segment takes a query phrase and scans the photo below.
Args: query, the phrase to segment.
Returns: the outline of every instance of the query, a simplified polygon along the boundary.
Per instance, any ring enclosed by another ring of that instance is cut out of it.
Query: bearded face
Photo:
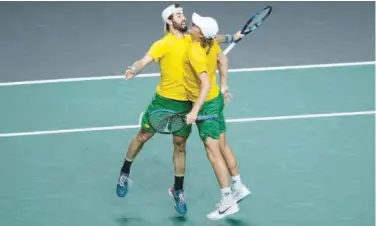
[[[187,24],[186,18],[183,13],[175,13],[177,14],[173,14],[171,21],[172,21],[172,27],[176,30],[183,33],[187,32],[188,29]]]

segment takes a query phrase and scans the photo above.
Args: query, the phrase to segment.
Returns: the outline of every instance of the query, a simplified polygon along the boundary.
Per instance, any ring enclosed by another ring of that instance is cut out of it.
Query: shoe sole
[[[222,215],[219,216],[221,217],[216,218],[212,218],[208,217],[208,219],[213,220],[220,220],[232,215],[236,214],[240,210],[239,206],[234,206],[236,207],[233,207],[228,210]]]

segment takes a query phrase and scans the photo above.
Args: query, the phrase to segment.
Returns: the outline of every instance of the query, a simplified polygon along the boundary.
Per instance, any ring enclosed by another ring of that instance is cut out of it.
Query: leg
[[[237,166],[237,162],[234,154],[228,145],[226,141],[225,133],[227,128],[226,127],[226,123],[223,112],[224,108],[223,96],[221,93],[219,98],[223,101],[220,101],[219,105],[220,111],[219,109],[218,119],[220,135],[220,141],[219,139],[220,149],[222,154],[226,162],[227,167],[229,172],[230,172],[231,176],[235,176],[239,175],[238,167]]]
[[[187,214],[187,207],[186,202],[184,196],[184,191],[183,186],[185,173],[186,159],[186,143],[188,136],[183,137],[181,136],[173,135],[173,142],[174,148],[173,157],[174,169],[175,179],[174,186],[169,189],[169,194],[174,200],[174,206],[177,212],[183,215]]]
[[[154,134],[149,132],[144,131],[141,129],[137,135],[132,139],[130,144],[128,148],[128,152],[126,153],[125,162],[121,170],[123,173],[130,174],[130,165],[137,156],[138,154],[141,150],[143,146]],[[128,167],[126,163],[128,163],[129,166]]]
[[[174,150],[173,154],[174,174],[174,179],[175,179],[173,187],[169,188],[168,192],[171,198],[172,197],[174,201],[174,206],[177,212],[183,215],[187,214],[187,207],[186,202],[184,196],[184,180],[186,164],[186,143],[189,136],[191,132],[191,125],[187,126],[187,127],[173,135],[173,142]],[[175,102],[174,106],[171,106],[172,109],[177,112],[189,112],[191,108],[191,104],[188,102],[180,102]]]
[[[128,151],[127,151],[123,165],[121,169],[119,178],[118,179],[116,192],[119,197],[124,197],[128,192],[128,185],[131,185],[130,170],[132,163],[137,156],[140,151],[145,143],[151,138],[152,138],[155,132],[148,124],[148,116],[150,112],[156,109],[160,106],[158,99],[153,99],[152,103],[149,105],[142,118],[141,129],[135,137],[131,141],[128,147]]]
[[[237,165],[237,161],[234,154],[231,149],[228,145],[226,141],[225,133],[221,133],[220,136],[220,142],[219,140],[220,145],[220,149],[223,156],[226,162],[227,167],[229,172],[231,176],[237,176],[239,175],[239,171]]]
[[[117,185],[117,195],[120,197],[124,197],[128,192],[128,187],[131,183],[130,176],[130,169],[133,161],[136,157],[142,148],[145,143],[153,136],[153,133],[147,132],[140,130],[138,134],[132,139],[127,152],[120,174]]]
[[[234,214],[239,211],[239,207],[236,201],[232,195],[230,186],[229,181],[229,173],[227,168],[226,163],[221,153],[220,148],[219,142],[218,138],[207,137],[204,141],[204,143],[207,155],[210,162],[217,178],[219,185],[221,189],[222,196],[221,200],[216,209],[207,215],[208,219],[216,220],[221,219],[229,215]]]
[[[173,142],[174,148],[173,157],[174,169],[175,179],[174,190],[179,190],[183,189],[183,180],[185,175],[186,161],[186,142],[188,137],[182,137],[174,135],[173,138]],[[181,178],[183,179],[178,179]]]
[[[218,115],[219,128],[220,134],[220,142],[219,140],[221,153],[224,158],[226,162],[226,165],[230,174],[232,177],[232,185],[233,195],[235,199],[238,203],[248,196],[250,192],[246,186],[242,184],[237,164],[237,160],[234,154],[226,141],[226,135],[225,137],[226,129],[226,123],[223,112],[224,106],[223,97],[220,93],[220,97],[222,100],[220,104],[219,102],[220,107],[220,111]]]
[[[207,155],[208,158],[211,164],[217,178],[219,185],[221,189],[229,188],[228,171],[226,165],[226,164],[220,151],[219,145],[219,141],[210,137],[208,137],[204,143]]]
[[[221,219],[229,215],[231,215],[239,211],[238,205],[235,199],[233,198],[229,182],[229,172],[227,168],[226,163],[220,149],[220,127],[219,120],[218,119],[214,120],[207,120],[196,123],[199,131],[200,137],[204,144],[206,150],[207,156],[211,164],[218,181],[218,183],[221,189],[222,196],[221,200],[216,209],[206,216],[210,219]],[[221,111],[221,101],[223,102],[219,95],[218,97],[210,101],[206,102],[200,110],[199,115],[211,115],[215,114],[219,115]]]
[[[237,161],[235,155],[232,151],[231,149],[226,142],[225,134],[223,131],[220,136],[220,147],[221,153],[225,160],[229,172],[232,177],[232,185],[233,195],[235,199],[238,203],[245,199],[251,193],[247,187],[243,184],[242,183],[237,165]]]

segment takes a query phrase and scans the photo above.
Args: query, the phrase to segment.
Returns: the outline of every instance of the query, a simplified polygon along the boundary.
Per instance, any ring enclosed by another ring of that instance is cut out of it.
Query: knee
[[[186,144],[187,138],[183,137],[174,137],[173,139],[174,151],[179,152],[185,152],[186,148]]]
[[[137,135],[138,142],[139,140],[142,143],[144,143],[148,141],[153,135],[152,133],[144,132],[145,131],[140,131]]]

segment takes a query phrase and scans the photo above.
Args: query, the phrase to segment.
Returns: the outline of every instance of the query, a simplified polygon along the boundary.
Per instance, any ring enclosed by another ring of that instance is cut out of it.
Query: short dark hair
[[[169,32],[169,27],[168,23],[165,24],[166,28],[166,31]],[[177,4],[174,4],[175,9],[176,8],[180,7],[180,4],[176,3]],[[173,18],[173,15],[171,15],[167,18],[170,20],[174,19]]]

